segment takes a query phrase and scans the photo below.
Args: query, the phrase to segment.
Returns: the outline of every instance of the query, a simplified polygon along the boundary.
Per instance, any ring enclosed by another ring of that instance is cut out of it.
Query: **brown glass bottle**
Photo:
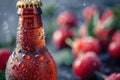
[[[41,16],[41,9],[38,4],[38,6],[36,6],[37,4],[33,5],[29,5],[23,6],[20,5],[18,10],[19,18],[18,29],[17,34],[17,38],[16,47],[13,53],[10,57],[7,64],[6,71],[6,80],[57,80],[56,74],[57,75],[55,62],[54,61],[47,49],[46,50],[44,35],[44,30],[42,25]],[[28,7],[29,6],[31,7]]]

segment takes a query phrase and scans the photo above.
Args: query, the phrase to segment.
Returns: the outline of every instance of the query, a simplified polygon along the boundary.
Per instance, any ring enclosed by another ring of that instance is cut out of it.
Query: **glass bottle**
[[[16,47],[14,51],[10,57],[7,64],[6,71],[6,80],[57,80],[57,76],[56,65],[52,57],[48,51],[46,47],[45,42],[44,30],[42,25],[41,14],[41,1],[35,0],[23,0],[17,2],[17,3],[19,18],[18,28],[17,32],[17,36]]]

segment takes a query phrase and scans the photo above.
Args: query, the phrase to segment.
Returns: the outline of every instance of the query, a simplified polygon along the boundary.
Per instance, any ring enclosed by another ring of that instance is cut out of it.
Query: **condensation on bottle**
[[[56,65],[52,57],[46,47],[45,43],[44,30],[42,24],[41,13],[41,1],[39,0],[19,0],[17,3],[19,18],[17,33],[16,47],[14,51],[10,57],[7,64],[6,71],[6,80],[57,80],[57,74]]]

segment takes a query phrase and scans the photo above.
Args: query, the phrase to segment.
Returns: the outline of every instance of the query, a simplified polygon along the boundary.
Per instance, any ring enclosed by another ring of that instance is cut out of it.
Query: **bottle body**
[[[49,54],[51,54],[46,50],[44,51],[37,51],[37,52],[33,54],[29,53],[28,54],[18,53],[15,52],[11,55],[9,60],[7,64],[6,75],[6,80],[57,80],[56,77],[56,69],[55,64],[52,58]]]
[[[7,64],[6,71],[6,80],[57,80],[57,76],[56,67],[55,63],[52,57],[48,51],[45,46],[44,31],[43,26],[42,28],[42,23],[40,13],[41,15],[41,9],[39,8],[21,8],[18,13],[20,14],[20,16],[18,26],[17,37],[16,48],[12,55],[10,57]]]

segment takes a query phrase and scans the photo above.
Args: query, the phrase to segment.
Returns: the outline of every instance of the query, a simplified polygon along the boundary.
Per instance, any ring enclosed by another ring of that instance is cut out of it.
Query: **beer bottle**
[[[44,31],[42,23],[41,14],[42,14],[41,7],[42,4],[41,1],[37,0],[19,0],[17,3],[19,18],[17,33],[16,47],[14,51],[10,57],[7,64],[6,69],[6,80],[57,80],[57,76],[56,65],[52,57],[48,51],[45,44],[45,40]]]

